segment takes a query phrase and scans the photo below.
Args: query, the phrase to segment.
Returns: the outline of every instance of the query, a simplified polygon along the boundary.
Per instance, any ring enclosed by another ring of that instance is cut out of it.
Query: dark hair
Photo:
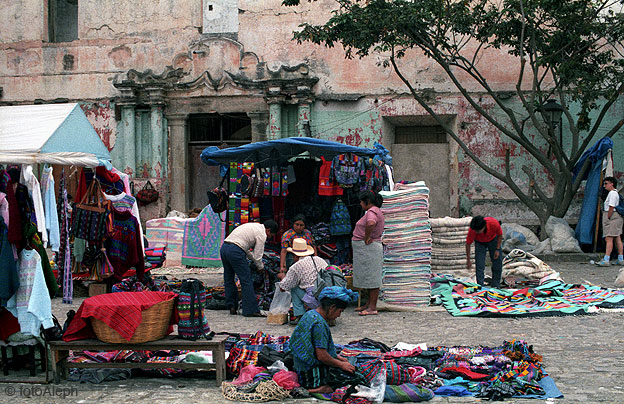
[[[476,216],[474,217],[473,217],[470,223],[470,229],[477,231],[485,228],[486,226],[486,222],[483,216]]]
[[[272,234],[277,234],[278,228],[278,226],[276,222],[270,219],[264,222],[264,227],[270,230]]]
[[[326,311],[330,309],[333,305],[334,306],[339,309],[346,309],[348,305],[349,304],[345,301],[340,299],[326,297],[326,298],[321,299],[320,304],[322,309]]]
[[[612,183],[615,189],[616,187],[617,189],[617,179],[614,177],[610,176],[603,178],[603,184],[604,182],[604,181],[608,181]]]
[[[368,190],[361,192],[359,195],[359,200],[364,203],[369,204],[369,203],[380,208],[382,208],[381,207],[383,203],[383,198],[379,193],[369,190]]]
[[[304,226],[306,222],[305,217],[303,214],[298,214],[293,217],[292,222],[293,224],[298,221],[302,221],[304,224]]]

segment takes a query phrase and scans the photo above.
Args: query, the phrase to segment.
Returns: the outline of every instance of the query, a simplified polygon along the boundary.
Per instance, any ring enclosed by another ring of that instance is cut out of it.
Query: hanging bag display
[[[210,206],[211,206],[213,211],[218,214],[227,210],[228,206],[229,198],[228,192],[223,186],[227,176],[223,176],[219,186],[215,188],[211,191],[207,191],[207,194]]]
[[[341,199],[338,199],[332,209],[330,218],[329,231],[332,236],[347,235],[351,233],[351,221],[349,213],[347,207]]]
[[[107,237],[112,230],[112,218],[110,214],[110,201],[105,201],[98,181],[94,179],[87,190],[80,203],[75,204],[72,211],[71,230],[71,234],[75,237],[95,242],[100,241]]]
[[[211,339],[214,334],[210,332],[210,328],[205,314],[204,309],[206,302],[206,291],[201,281],[196,279],[187,279],[182,282],[179,293],[177,306],[179,315],[178,329],[178,333],[181,338],[191,340],[196,340],[199,338]]]
[[[155,202],[159,197],[159,193],[153,186],[149,179],[142,189],[137,193],[136,198],[142,205],[146,205]]]

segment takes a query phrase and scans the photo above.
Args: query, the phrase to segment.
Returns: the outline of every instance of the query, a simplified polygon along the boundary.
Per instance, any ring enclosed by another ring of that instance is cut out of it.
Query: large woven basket
[[[142,321],[136,329],[132,338],[128,341],[121,336],[107,324],[95,318],[91,318],[91,325],[98,339],[101,341],[109,343],[140,343],[158,340],[163,338],[167,335],[175,299],[169,299],[155,304],[142,312]]]

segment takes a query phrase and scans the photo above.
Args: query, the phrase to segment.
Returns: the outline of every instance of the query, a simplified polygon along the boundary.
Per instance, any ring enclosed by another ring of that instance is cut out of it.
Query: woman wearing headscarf
[[[356,309],[360,315],[377,315],[377,302],[382,279],[383,251],[381,240],[385,222],[381,208],[384,199],[378,193],[371,191],[364,191],[359,196],[361,208],[366,212],[355,225],[352,239],[353,257],[353,287],[361,289],[366,289],[368,293],[367,304]]]
[[[294,215],[293,222],[293,227],[285,232],[283,234],[281,242],[280,268],[280,272],[285,273],[294,262],[294,255],[288,250],[292,247],[293,240],[296,238],[300,238],[305,239],[307,245],[313,248],[313,254],[317,256],[317,251],[312,234],[310,231],[305,228],[305,218],[302,214]]]
[[[294,358],[294,369],[298,373],[300,385],[312,393],[331,393],[335,389],[347,385],[364,383],[361,377],[355,373],[355,367],[347,361],[347,359],[337,354],[328,323],[330,321],[338,318],[350,302],[357,300],[357,293],[342,287],[325,287],[319,296],[320,305],[317,309],[308,311],[302,316],[289,341],[289,346]]]

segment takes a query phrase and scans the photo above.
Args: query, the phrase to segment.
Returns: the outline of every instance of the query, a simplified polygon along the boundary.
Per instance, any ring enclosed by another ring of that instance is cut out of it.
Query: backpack
[[[349,213],[347,207],[341,199],[338,199],[332,209],[330,217],[329,231],[332,236],[343,235],[347,235],[351,233],[351,221]]]
[[[211,191],[207,191],[207,195],[209,200],[209,203],[213,211],[218,214],[227,210],[228,206],[229,199],[229,195],[226,189],[223,187],[226,177],[224,176],[221,181],[220,185]]]
[[[179,315],[178,330],[179,336],[184,339],[193,340],[204,337],[208,340],[212,338],[213,333],[210,332],[210,328],[204,311],[204,307],[206,303],[206,291],[201,281],[196,279],[187,279],[182,281],[177,306]]]
[[[624,217],[624,197],[621,195],[623,194],[618,193],[619,199],[619,204],[616,206],[615,207],[616,212],[622,216]]]
[[[337,286],[340,287],[347,287],[347,281],[339,267],[332,265],[328,265],[325,269],[321,270],[317,273],[316,288],[314,292],[314,297],[318,300],[320,294],[325,287]]]

